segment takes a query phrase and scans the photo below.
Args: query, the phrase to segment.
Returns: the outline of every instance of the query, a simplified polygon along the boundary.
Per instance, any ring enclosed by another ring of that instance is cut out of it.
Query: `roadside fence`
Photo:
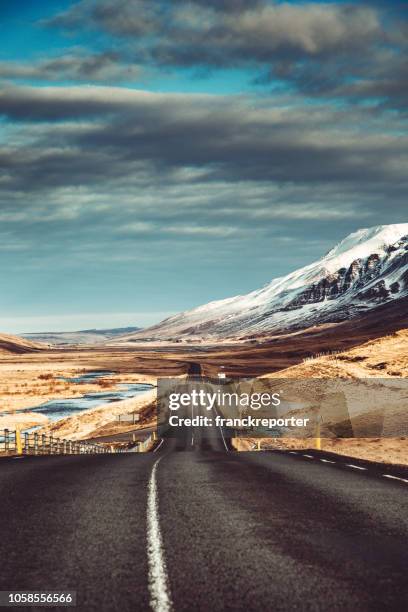
[[[113,447],[84,441],[73,441],[40,434],[33,432],[21,432],[18,430],[11,430],[5,429],[0,431],[0,453],[23,455],[62,455],[85,454],[100,454],[126,452],[122,449]]]

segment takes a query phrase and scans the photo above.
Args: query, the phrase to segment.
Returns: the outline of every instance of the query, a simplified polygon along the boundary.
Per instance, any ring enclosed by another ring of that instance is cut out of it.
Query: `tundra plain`
[[[112,345],[61,347],[52,348],[22,341],[13,346],[13,336],[7,337],[6,347],[2,344],[0,354],[0,429],[19,427],[23,429],[41,425],[41,431],[73,439],[94,438],[154,426],[155,422],[154,406],[155,394],[154,388],[137,397],[90,409],[53,423],[48,423],[45,416],[29,410],[51,400],[77,397],[89,393],[115,390],[120,383],[148,383],[155,386],[159,376],[187,376],[192,363],[199,363],[204,376],[215,376],[221,367],[230,377],[245,376],[275,378],[391,378],[408,376],[408,329],[396,330],[367,341],[367,333],[364,327],[355,328],[355,333],[344,333],[344,325],[340,324],[269,338],[257,343],[225,343],[217,346],[153,345]],[[403,437],[389,439],[322,439],[324,450],[377,461],[408,464],[408,440]],[[261,440],[261,448],[308,448],[314,441],[283,439],[278,440],[266,439]],[[79,384],[64,380],[92,371],[107,372],[103,378]],[[117,424],[118,415],[131,412],[141,413],[140,425]],[[241,443],[242,447],[254,445],[253,439]]]

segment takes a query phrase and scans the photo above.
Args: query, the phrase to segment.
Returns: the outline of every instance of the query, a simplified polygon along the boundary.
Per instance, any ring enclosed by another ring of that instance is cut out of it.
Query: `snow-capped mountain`
[[[343,321],[367,312],[385,303],[408,295],[408,224],[395,224],[363,229],[350,234],[320,260],[287,275],[273,280],[264,287],[249,294],[213,302],[173,316],[154,326],[132,335],[135,340],[199,340],[248,338],[290,331],[324,323]]]

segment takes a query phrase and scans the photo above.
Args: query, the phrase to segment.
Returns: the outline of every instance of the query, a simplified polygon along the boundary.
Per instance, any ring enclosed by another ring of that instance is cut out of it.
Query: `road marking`
[[[223,434],[222,427],[220,426],[217,427],[219,428],[226,452],[229,452],[228,446],[227,445]],[[214,405],[214,410],[216,414],[216,416],[219,416],[219,414]]]
[[[157,483],[156,473],[158,465],[162,457],[160,457],[154,463],[148,485],[147,514],[147,542],[148,574],[148,584],[150,595],[150,606],[154,612],[169,612],[173,609],[169,591],[167,570],[164,556],[164,552],[159,520],[159,513]]]
[[[366,472],[367,468],[365,467],[359,466],[352,464],[346,464],[346,466],[351,468],[361,470],[365,470]]]
[[[315,459],[313,458],[315,457],[307,454],[303,454],[303,456],[311,459]]]
[[[334,461],[322,458],[320,458],[320,461],[326,463],[335,464],[336,462]]]
[[[192,433],[191,445],[193,446],[194,444],[194,433]]]
[[[289,454],[297,454],[297,452],[293,451],[289,451]]]
[[[162,439],[159,444],[153,451],[153,452],[157,452],[163,443],[164,441],[164,439]]]
[[[397,480],[408,484],[408,479],[406,479],[392,475],[386,474],[381,475],[386,478]]]

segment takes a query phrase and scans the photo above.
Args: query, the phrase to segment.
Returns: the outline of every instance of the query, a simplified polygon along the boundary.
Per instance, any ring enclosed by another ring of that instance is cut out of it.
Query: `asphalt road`
[[[35,457],[0,461],[0,521],[3,528],[0,543],[0,590],[77,590],[79,610],[117,611],[172,610],[189,611],[325,611],[407,610],[408,604],[408,475],[400,471],[398,477],[407,481],[384,477],[385,467],[362,469],[362,462],[335,461],[317,453],[250,452],[232,453],[224,431],[208,432],[201,428],[186,428],[181,437],[164,440],[154,453],[65,457]]]

